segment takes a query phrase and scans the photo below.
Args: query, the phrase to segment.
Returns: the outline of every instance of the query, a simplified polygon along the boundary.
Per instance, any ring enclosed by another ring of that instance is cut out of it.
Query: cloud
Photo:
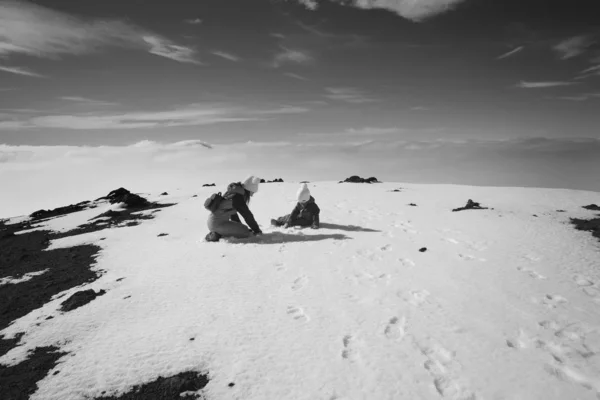
[[[585,93],[587,94],[583,94],[571,96],[561,96],[549,97],[552,99],[564,100],[569,101],[575,101],[579,102],[586,101],[592,99],[600,99],[600,93]]]
[[[345,134],[350,135],[382,135],[396,133],[402,132],[400,128],[394,127],[385,128],[369,127],[365,127],[360,129],[352,128],[346,130]]]
[[[207,105],[191,105],[167,111],[153,111],[118,113],[90,113],[67,115],[47,115],[22,118],[16,114],[11,121],[0,122],[0,129],[46,128],[80,130],[105,130],[120,129],[161,128],[188,126],[197,126],[229,122],[252,121],[263,120],[269,116],[304,113],[309,111],[309,108],[285,106],[273,109],[252,109],[240,107]]]
[[[193,25],[198,25],[203,23],[202,19],[198,18],[194,18],[196,19],[188,19],[184,20],[185,23]]]
[[[520,46],[516,48],[497,57],[498,60],[502,59],[507,58],[523,50],[524,48],[524,46]]]
[[[594,40],[588,36],[576,36],[562,41],[552,48],[559,54],[560,58],[564,60],[576,57],[585,53],[590,46],[594,44]]]
[[[596,65],[594,65],[582,71],[576,78],[577,79],[585,79],[594,76],[600,76],[600,64]]]
[[[151,35],[147,36],[143,36],[142,39],[150,45],[149,53],[184,63],[190,63],[200,65],[203,63],[195,59],[195,50],[191,49],[191,48],[174,44],[167,40],[158,36]]]
[[[384,9],[393,12],[402,17],[416,22],[420,22],[446,12],[450,11],[465,0],[330,0],[330,1],[341,5],[364,9]],[[319,4],[314,0],[295,0],[311,10],[316,10]]]
[[[229,182],[241,180],[249,173],[266,178],[281,177],[286,181],[338,181],[356,173],[362,176],[374,176],[388,182],[447,183],[473,185],[555,187],[589,190],[600,190],[597,175],[600,165],[600,139],[560,139],[534,138],[514,140],[460,140],[452,139],[416,140],[398,140],[394,137],[376,136],[367,141],[354,137],[324,143],[264,142],[247,141],[230,144],[208,143],[198,140],[170,143],[159,143],[147,140],[128,146],[14,146],[0,145],[0,186],[6,195],[0,196],[0,217],[27,214],[41,208],[53,208],[99,197],[118,187],[124,187],[135,192],[148,192],[153,197],[164,191],[188,196],[192,190],[199,195],[199,202],[215,188],[200,189],[201,184],[216,182],[218,191],[224,189]],[[269,197],[260,191],[253,201],[268,202]],[[270,216],[263,215],[256,217],[266,222]]]
[[[212,54],[219,57],[229,60],[229,61],[238,62],[241,60],[239,57],[230,53],[221,51],[213,51]]]
[[[299,50],[295,49],[291,49],[281,46],[281,51],[275,55],[273,62],[273,67],[278,68],[285,64],[310,64],[314,62],[314,58],[306,51]]]
[[[42,78],[46,77],[42,75],[34,72],[26,68],[20,67],[10,67],[0,66],[0,71],[2,71],[14,74],[32,77]]]
[[[522,81],[516,85],[516,87],[523,88],[546,88],[566,86],[570,86],[576,84],[575,82],[563,81],[554,81],[536,82],[526,81]]]
[[[146,51],[156,55],[169,58],[177,61],[198,63],[192,56],[196,53],[193,49],[175,44],[168,39],[139,27],[119,20],[103,19],[85,19],[37,5],[31,2],[7,0],[0,3],[0,57],[16,54],[45,58],[57,59],[65,55],[78,55],[94,53],[106,47],[122,47]]]
[[[303,81],[308,81],[309,79],[300,75],[294,73],[290,73],[288,72],[283,74],[284,75],[291,78]]]
[[[96,100],[78,96],[62,96],[57,99],[71,102],[88,105],[103,106],[108,106],[119,105],[119,103]]]
[[[358,89],[350,87],[329,87],[325,89],[328,94],[324,95],[329,99],[354,104],[372,103],[380,100],[368,96]]]

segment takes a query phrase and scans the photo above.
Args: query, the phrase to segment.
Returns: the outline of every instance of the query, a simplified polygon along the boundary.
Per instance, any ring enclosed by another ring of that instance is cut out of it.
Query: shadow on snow
[[[307,242],[327,240],[331,239],[336,240],[347,240],[352,238],[343,234],[311,234],[307,235],[302,233],[298,234],[292,234],[281,232],[272,232],[270,233],[265,233],[259,236],[255,236],[245,239],[223,238],[222,241],[235,244],[240,243],[267,244],[289,243],[294,242]]]
[[[328,223],[321,223],[320,226],[321,229],[330,229],[347,231],[358,232],[381,232],[381,231],[368,228],[364,228],[359,226],[351,225],[343,225]]]

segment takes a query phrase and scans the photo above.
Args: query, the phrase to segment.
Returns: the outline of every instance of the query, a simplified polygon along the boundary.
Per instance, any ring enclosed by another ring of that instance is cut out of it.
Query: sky
[[[87,172],[94,175],[105,162],[106,147],[125,156],[112,160],[124,169],[133,167],[125,155],[144,147],[172,153],[174,148],[185,149],[178,157],[179,168],[187,172],[201,156],[216,171],[265,171],[291,178],[340,179],[353,174],[380,175],[390,179],[429,182],[574,188],[600,191],[600,184],[591,172],[600,170],[600,25],[594,1],[516,0],[276,0],[130,1],[0,0],[0,185],[17,184],[15,170],[32,178],[41,159],[46,173],[53,168],[77,169],[68,156],[74,152],[89,154],[89,160],[104,160]]]

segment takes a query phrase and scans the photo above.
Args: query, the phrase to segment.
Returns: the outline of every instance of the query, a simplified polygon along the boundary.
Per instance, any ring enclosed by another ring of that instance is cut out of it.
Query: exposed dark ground
[[[93,219],[87,223],[67,232],[38,231],[19,233],[51,218],[97,207],[93,202],[84,202],[51,210],[39,210],[32,214],[30,221],[8,225],[4,221],[0,221],[0,278],[11,277],[17,279],[28,273],[46,270],[46,272],[27,281],[16,284],[8,284],[0,286],[0,330],[5,329],[14,321],[41,307],[58,294],[73,288],[95,281],[101,276],[102,272],[92,270],[97,255],[101,247],[94,245],[84,245],[46,251],[51,240],[114,228],[138,225],[144,220],[152,219],[160,209],[175,204],[166,204],[150,203],[120,188],[117,193],[129,200],[135,200],[133,206],[122,211],[109,213],[110,220],[104,222]],[[38,381],[43,379],[65,353],[61,353],[57,347],[35,348],[27,360],[10,367],[0,366],[0,400],[15,400],[28,399],[30,395],[36,391]],[[18,345],[22,334],[13,339],[0,339],[0,355],[3,355]],[[140,391],[138,397],[126,397],[140,399],[166,399],[171,397],[144,396],[144,393],[171,393],[165,388],[160,389],[160,383],[155,383],[156,389]],[[63,306],[40,321],[53,318],[53,314],[69,311],[75,308]],[[133,213],[153,209],[157,211],[148,215],[138,215]],[[77,306],[82,306],[93,300],[96,296],[85,296],[84,302]],[[164,380],[166,386],[173,387],[173,380]],[[110,200],[110,195],[103,198]]]

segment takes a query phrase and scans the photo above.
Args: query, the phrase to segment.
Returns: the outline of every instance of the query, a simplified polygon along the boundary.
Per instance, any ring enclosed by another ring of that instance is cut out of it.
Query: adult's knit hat
[[[253,176],[248,176],[242,183],[243,187],[247,190],[251,192],[256,193],[258,190],[259,185],[260,181],[260,178]]]
[[[311,195],[306,183],[304,183],[299,189],[297,193],[297,198],[298,202],[305,202],[309,200]]]

